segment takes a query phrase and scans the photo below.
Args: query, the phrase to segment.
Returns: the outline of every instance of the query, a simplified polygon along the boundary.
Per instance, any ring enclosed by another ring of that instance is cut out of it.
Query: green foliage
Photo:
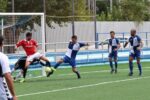
[[[53,22],[57,23],[61,25],[62,22],[72,21],[72,18],[71,17],[67,18],[68,17],[61,17],[64,16],[72,16],[72,0],[45,0],[46,2],[46,22],[50,27],[52,22]],[[15,12],[43,12],[44,10],[43,4],[43,0],[15,0]],[[86,1],[84,0],[74,0],[75,8],[75,16],[83,16],[88,15],[86,5]],[[88,20],[85,18],[75,18],[75,20]],[[37,23],[39,22],[39,18],[38,20],[36,19],[37,20],[33,20]]]
[[[0,12],[5,12],[7,7],[7,0],[0,0]]]
[[[105,18],[100,18],[103,17],[104,15],[100,15],[98,19],[103,20],[101,19],[105,19],[107,21],[112,21],[110,20],[115,21],[135,21],[139,22],[144,21],[149,21],[150,19],[150,1],[146,0],[120,0],[120,2],[114,2],[113,6],[113,10],[111,13],[109,10],[109,6],[108,9],[103,12],[108,12],[105,15]]]
[[[149,8],[150,8],[149,4],[150,2],[147,2],[143,0],[122,0],[120,4],[121,4],[122,12],[124,19],[131,21],[140,21],[138,22],[145,20],[145,15],[149,13]]]

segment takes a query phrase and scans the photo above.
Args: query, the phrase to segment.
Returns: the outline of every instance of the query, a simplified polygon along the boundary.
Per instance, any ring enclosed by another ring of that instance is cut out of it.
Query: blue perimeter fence
[[[85,51],[80,51],[77,56],[76,61],[77,59],[77,64],[82,64],[83,66],[83,63],[86,67],[86,64],[94,64],[98,63],[100,64],[104,64],[108,62],[108,51],[106,50],[89,50]],[[51,63],[53,66],[56,62],[56,56],[58,59],[58,57],[60,58],[64,56],[65,54],[65,52],[60,52],[62,53],[46,53],[46,57],[48,57],[48,58],[51,62]],[[129,52],[131,51],[128,50],[119,50],[118,53],[118,60],[119,62],[124,61],[128,61]],[[20,57],[25,56],[23,55],[15,55],[13,54],[11,55],[12,54],[8,55],[10,61],[10,65],[12,69],[14,66],[14,65]],[[150,58],[150,48],[146,48],[142,49],[142,51],[141,58],[145,60]],[[37,69],[43,67],[39,64],[35,65],[31,65],[30,68],[33,69]],[[68,64],[62,64],[62,66],[64,66],[68,67]]]

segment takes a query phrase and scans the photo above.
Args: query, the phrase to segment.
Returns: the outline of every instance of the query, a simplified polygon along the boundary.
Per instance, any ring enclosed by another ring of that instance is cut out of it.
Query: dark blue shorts
[[[133,59],[137,58],[141,58],[141,51],[140,50],[136,50],[136,51],[133,52],[135,53],[130,53],[130,55],[128,56],[135,58]]]
[[[76,60],[68,57],[69,56],[64,56],[63,59],[64,63],[69,63],[72,67],[76,67]]]
[[[113,52],[109,53],[109,58],[117,58],[118,56],[118,51],[111,51]]]

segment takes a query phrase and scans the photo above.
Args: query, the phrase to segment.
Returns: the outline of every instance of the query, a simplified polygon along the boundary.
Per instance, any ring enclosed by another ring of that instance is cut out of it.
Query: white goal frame
[[[41,27],[42,41],[42,52],[45,56],[45,45],[46,47],[45,38],[46,38],[45,35],[46,34],[45,31],[45,14],[43,13],[0,13],[0,16],[23,16],[27,15],[28,16],[29,15],[30,16],[34,15],[32,16],[40,16],[41,18]],[[3,36],[4,32],[3,30],[4,28],[4,23],[2,22],[4,22],[2,18],[1,23],[1,31],[2,29],[1,33]],[[43,65],[42,70],[42,76],[46,76],[45,70],[43,69],[45,69]]]

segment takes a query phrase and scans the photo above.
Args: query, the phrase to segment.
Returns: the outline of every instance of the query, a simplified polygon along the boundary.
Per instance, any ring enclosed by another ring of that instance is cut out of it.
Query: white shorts
[[[34,54],[27,57],[27,61],[30,61],[31,62],[35,59],[39,59],[44,55],[39,53],[39,52],[35,53]]]

